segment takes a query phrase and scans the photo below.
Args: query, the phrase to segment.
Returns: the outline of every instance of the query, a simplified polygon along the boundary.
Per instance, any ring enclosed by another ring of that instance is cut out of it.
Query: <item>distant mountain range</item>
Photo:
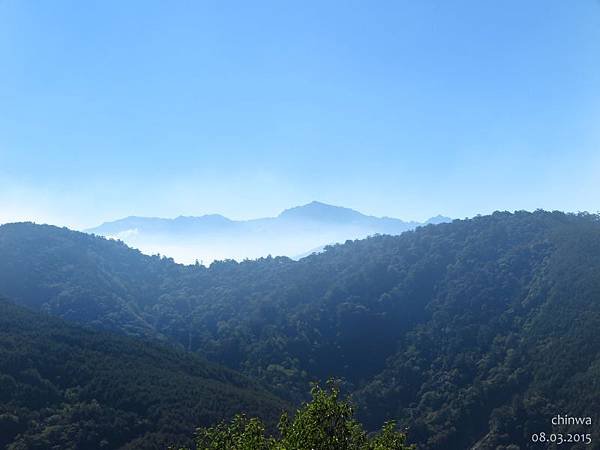
[[[172,219],[131,216],[104,224],[84,231],[91,233],[120,240],[149,254],[161,253],[183,263],[192,263],[197,260],[206,264],[214,260],[231,259],[239,260],[256,258],[269,255],[299,258],[320,250],[326,245],[365,237],[377,234],[397,235],[422,225],[450,222],[449,218],[438,215],[423,223],[411,221],[407,222],[394,218],[369,216],[351,209],[314,201],[308,204],[287,209],[276,217],[237,221],[217,214],[205,215],[197,217],[182,216]]]

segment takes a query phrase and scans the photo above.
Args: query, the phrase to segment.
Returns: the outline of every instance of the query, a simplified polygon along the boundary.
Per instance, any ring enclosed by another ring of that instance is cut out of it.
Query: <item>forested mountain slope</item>
[[[356,394],[363,409],[363,417],[373,424],[383,416],[402,417],[411,428],[411,439],[421,443],[420,448],[477,448],[481,449],[512,448],[541,448],[530,440],[535,432],[589,433],[596,438],[593,445],[566,443],[567,448],[597,448],[600,419],[600,228],[597,217],[536,214],[520,224],[519,228],[494,224],[494,228],[466,238],[465,246],[437,282],[435,293],[427,303],[428,318],[404,335],[397,345],[398,352],[388,360],[385,369]],[[552,427],[551,420],[557,416],[590,417],[593,425]],[[503,248],[502,242],[511,242],[511,247]]]
[[[264,381],[294,401],[306,395],[309,380],[338,376],[359,404],[362,419],[377,427],[383,419],[396,418],[411,428],[408,437],[424,449],[529,447],[532,432],[548,431],[553,414],[593,416],[593,431],[599,430],[600,311],[600,223],[597,216],[538,211],[495,214],[462,221],[422,227],[398,236],[378,236],[331,247],[325,252],[296,262],[282,257],[237,263],[230,261],[215,263],[209,267],[177,265],[167,259],[143,256],[120,243],[52,227],[21,224],[0,226],[0,292],[18,301],[73,320],[128,333],[158,336]]]
[[[273,422],[286,405],[241,375],[201,360],[194,356],[163,345],[92,331],[0,300],[0,448],[19,450],[122,448],[133,449],[165,449],[168,443],[188,443],[194,429],[202,422],[207,426],[235,414],[239,409],[248,410]]]

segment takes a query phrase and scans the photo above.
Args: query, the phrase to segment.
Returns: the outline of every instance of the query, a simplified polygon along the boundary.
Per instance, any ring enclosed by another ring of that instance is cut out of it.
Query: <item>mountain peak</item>
[[[268,254],[291,257],[304,254],[311,249],[318,249],[328,244],[363,238],[376,234],[397,235],[426,223],[406,222],[396,218],[367,215],[352,209],[316,201],[284,210],[276,217],[260,218],[248,220],[232,220],[219,214],[211,214],[200,216],[179,216],[173,219],[161,218],[128,217],[87,230],[92,233],[122,240],[148,254],[162,253],[173,257],[178,261],[190,263],[197,259],[210,262],[216,259],[235,259],[256,258]],[[448,220],[439,216],[431,219],[427,223],[440,223]]]
[[[216,224],[221,223],[228,223],[232,222],[232,220],[220,214],[207,214],[200,216],[185,216],[181,215],[172,220],[181,223],[199,224],[200,223],[212,223]]]
[[[354,220],[367,217],[366,216],[357,211],[347,208],[328,204],[317,201],[312,201],[310,203],[284,210],[278,217],[288,219],[307,219],[319,221],[337,222],[342,221]]]
[[[452,219],[448,217],[440,215],[431,218],[426,221],[425,224],[432,224],[436,225],[438,224],[452,222]]]

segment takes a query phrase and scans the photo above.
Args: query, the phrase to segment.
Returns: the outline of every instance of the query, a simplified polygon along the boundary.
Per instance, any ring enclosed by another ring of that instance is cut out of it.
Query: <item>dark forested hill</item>
[[[378,236],[327,248],[326,252],[295,261],[285,258],[268,258],[240,263],[229,261],[214,263],[210,267],[177,265],[168,259],[144,256],[120,243],[52,227],[21,224],[0,226],[0,293],[64,318],[131,334],[156,336],[270,384],[276,392],[298,401],[307,393],[309,380],[338,376],[359,405],[361,418],[374,427],[384,419],[395,417],[410,428],[409,437],[424,449],[529,447],[532,432],[549,431],[551,416],[561,414],[592,416],[594,425],[579,431],[597,432],[600,419],[600,223],[597,216],[538,211],[497,214],[425,227],[396,236]]]
[[[260,416],[266,415],[272,422],[286,405],[238,374],[203,361],[196,357],[165,346],[88,330],[45,315],[34,313],[0,299],[0,448],[19,450],[122,448],[136,449],[164,449],[170,443],[185,443],[199,423],[209,424],[232,415],[241,409],[247,409]]]

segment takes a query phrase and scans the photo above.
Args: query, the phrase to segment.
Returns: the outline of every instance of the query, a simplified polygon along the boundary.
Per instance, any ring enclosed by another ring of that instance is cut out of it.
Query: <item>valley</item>
[[[50,226],[21,223],[0,225],[0,294],[22,307],[107,333],[134,353],[147,345],[159,346],[173,358],[201,358],[238,373],[234,376],[257,383],[253,396],[257,405],[237,408],[269,421],[269,405],[292,409],[308,399],[311,382],[335,378],[356,405],[358,417],[371,431],[392,418],[408,431],[408,440],[424,450],[459,448],[528,448],[531,432],[550,431],[552,417],[565,411],[572,417],[591,417],[592,425],[569,424],[569,432],[597,433],[600,409],[600,222],[597,215],[518,211],[419,227],[396,236],[382,235],[325,247],[324,251],[296,261],[286,257],[269,257],[240,262],[219,260],[208,266],[178,264],[168,257],[147,256],[116,241]],[[187,420],[214,422],[217,416],[193,414]],[[75,381],[58,386],[57,396],[77,388]],[[17,399],[2,400],[13,409],[26,407]],[[16,339],[18,328],[2,334],[4,340]],[[205,395],[200,391],[186,399],[202,403]],[[25,377],[24,372],[5,373],[10,367],[4,367],[2,376]],[[156,359],[156,371],[174,366]],[[176,438],[185,440],[184,426]],[[219,417],[236,408],[230,404]],[[40,422],[40,431],[50,425]]]

